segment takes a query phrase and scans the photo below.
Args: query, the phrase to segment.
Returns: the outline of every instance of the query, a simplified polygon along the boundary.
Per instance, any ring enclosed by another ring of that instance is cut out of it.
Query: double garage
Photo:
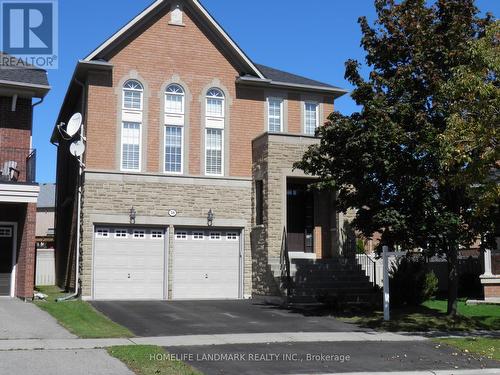
[[[183,299],[236,299],[242,297],[241,287],[242,283],[242,242],[240,229],[208,228],[175,228],[170,242],[167,228],[97,226],[94,232],[93,261],[93,300],[144,300]]]

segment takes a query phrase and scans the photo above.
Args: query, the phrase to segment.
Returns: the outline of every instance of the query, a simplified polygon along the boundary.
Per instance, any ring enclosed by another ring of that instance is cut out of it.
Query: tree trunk
[[[449,248],[447,253],[448,275],[448,296],[447,315],[452,316],[457,316],[458,281],[458,246],[452,244]]]

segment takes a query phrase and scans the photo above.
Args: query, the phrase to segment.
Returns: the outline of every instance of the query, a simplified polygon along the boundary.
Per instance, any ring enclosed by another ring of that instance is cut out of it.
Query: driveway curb
[[[68,349],[83,349],[104,348],[112,346],[141,345],[154,345],[170,347],[239,344],[249,344],[272,343],[297,342],[363,342],[367,341],[376,342],[393,342],[424,341],[428,339],[421,336],[402,335],[391,333],[359,332],[284,332],[280,333],[221,334],[209,335],[192,335],[151,337],[92,339],[33,339],[11,340],[0,340],[0,351],[13,350],[45,350]]]

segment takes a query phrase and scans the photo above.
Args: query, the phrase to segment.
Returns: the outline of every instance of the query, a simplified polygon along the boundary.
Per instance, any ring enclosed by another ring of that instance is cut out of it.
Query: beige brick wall
[[[160,177],[145,176],[134,181],[129,181],[124,177],[124,181],[111,177],[107,181],[103,173],[99,179],[95,178],[95,174],[87,174],[83,199],[82,268],[81,278],[82,282],[82,296],[91,296],[92,274],[92,250],[94,218],[98,215],[110,215],[128,217],[129,211],[132,206],[136,209],[137,215],[136,225],[151,223],[155,218],[163,220],[167,217],[172,224],[164,224],[165,228],[198,219],[198,222],[206,223],[207,212],[211,208],[215,214],[214,227],[219,226],[222,220],[226,223],[237,220],[245,222],[244,253],[244,295],[250,295],[252,291],[252,264],[250,246],[251,190],[251,181],[243,181],[219,180],[212,182],[208,179],[189,184],[179,178],[179,183],[171,182],[172,178],[168,182],[162,182]],[[168,218],[168,209],[176,208],[178,215],[174,218]],[[107,224],[123,224],[109,217]],[[171,240],[170,253],[176,251]]]

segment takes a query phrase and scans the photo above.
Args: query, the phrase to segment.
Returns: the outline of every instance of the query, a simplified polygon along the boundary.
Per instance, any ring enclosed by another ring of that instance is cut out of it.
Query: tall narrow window
[[[256,216],[256,225],[260,225],[263,224],[263,213],[264,209],[263,204],[263,181],[261,180],[256,180],[255,183],[255,194]]]
[[[164,155],[164,171],[168,173],[182,173],[183,169],[183,139],[185,118],[184,114],[185,110],[185,94],[183,89],[180,85],[172,84],[167,87],[165,94],[165,137],[164,142],[165,146]]]
[[[281,132],[283,129],[283,99],[279,98],[268,98],[268,132]]]
[[[140,141],[141,137],[140,132],[140,124],[133,122],[123,122],[122,129],[122,169],[130,171],[136,171],[140,169]]]
[[[213,88],[208,91],[206,97],[206,122],[205,145],[205,173],[208,175],[224,175],[223,160],[224,145],[223,143],[224,137],[225,115],[225,97],[221,90]]]
[[[140,171],[141,161],[141,132],[143,112],[143,94],[144,90],[142,84],[135,80],[127,80],[123,87],[122,104],[123,108],[122,113],[121,142],[121,170],[128,171]]]
[[[313,102],[306,102],[304,105],[304,126],[305,134],[314,135],[319,123],[318,108],[318,104]]]

